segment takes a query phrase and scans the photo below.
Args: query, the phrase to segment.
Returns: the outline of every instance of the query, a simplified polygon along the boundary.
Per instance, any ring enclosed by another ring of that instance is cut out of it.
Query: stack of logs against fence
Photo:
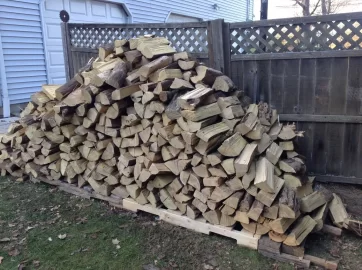
[[[329,211],[335,225],[342,227],[347,214],[341,210],[340,198],[323,187],[314,187],[313,178],[306,176],[305,158],[295,151],[295,138],[304,136],[302,132],[297,132],[293,124],[279,124],[277,112],[265,103],[252,104],[226,75],[189,58],[186,52],[176,53],[165,38],[143,36],[128,40],[116,40],[114,44],[101,47],[97,59],[92,59],[68,82],[62,86],[44,85],[41,91],[32,95],[31,101],[22,112],[20,120],[9,127],[8,134],[1,136],[1,175],[9,174],[21,180],[29,175],[67,182],[82,188],[90,188],[101,195],[122,198],[130,197],[140,204],[146,204],[178,211],[192,219],[203,218],[210,223],[229,227],[239,223],[252,234],[267,235],[273,240],[289,246],[301,245],[309,233],[322,230],[326,216]]]

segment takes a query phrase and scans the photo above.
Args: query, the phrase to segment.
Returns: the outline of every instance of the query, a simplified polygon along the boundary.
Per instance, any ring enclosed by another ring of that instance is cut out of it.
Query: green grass
[[[205,269],[204,264],[215,264],[220,269],[294,269],[291,265],[279,263],[261,256],[255,251],[238,246],[234,240],[217,236],[208,236],[175,226],[156,220],[154,216],[145,214],[137,215],[124,211],[113,209],[103,202],[78,198],[42,184],[24,183],[15,183],[3,178],[0,182],[0,239],[6,237],[11,238],[10,242],[0,243],[0,256],[4,257],[0,269],[16,269],[20,263],[30,269],[141,269],[145,265],[153,264],[161,269]],[[119,239],[119,249],[112,243],[112,239]],[[356,252],[356,258],[362,256],[361,247]],[[20,253],[16,256],[9,256],[15,249]],[[67,234],[66,238],[62,240],[57,237],[61,234]],[[352,244],[362,244],[361,240]]]
[[[29,183],[17,184],[2,180],[1,184],[0,205],[1,234],[0,238],[9,237],[20,233],[16,240],[11,242],[9,247],[5,246],[1,249],[0,254],[4,259],[0,267],[4,269],[15,269],[20,262],[24,260],[29,262],[40,261],[41,269],[81,269],[140,269],[142,264],[142,238],[146,232],[137,226],[121,227],[132,222],[132,216],[109,212],[106,206],[98,202],[79,199],[60,192],[50,192],[49,188],[42,185],[33,185]],[[11,258],[7,255],[6,248],[13,249],[12,245],[21,251],[20,255]],[[112,242],[115,237],[119,239],[120,248],[116,249]],[[18,244],[21,237],[26,237],[24,245]],[[63,241],[57,237],[61,234],[68,235]],[[27,227],[36,227],[27,231]],[[14,227],[9,228],[9,224]]]

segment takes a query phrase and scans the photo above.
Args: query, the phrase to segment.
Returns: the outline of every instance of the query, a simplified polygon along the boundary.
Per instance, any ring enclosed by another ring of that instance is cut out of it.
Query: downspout
[[[2,93],[3,111],[3,117],[10,117],[10,102],[8,92],[7,81],[5,69],[5,64],[3,52],[2,42],[1,31],[0,32],[0,65]]]
[[[40,16],[42,33],[43,48],[45,63],[46,70],[47,84],[50,84],[50,80],[49,82],[50,76],[50,72],[48,60],[48,56],[46,50],[47,45],[45,35],[45,27],[44,16],[44,2],[47,0],[39,0],[38,4],[39,6]]]
[[[246,21],[249,21],[250,13],[249,15],[250,11],[250,0],[247,0],[247,4],[246,17]]]

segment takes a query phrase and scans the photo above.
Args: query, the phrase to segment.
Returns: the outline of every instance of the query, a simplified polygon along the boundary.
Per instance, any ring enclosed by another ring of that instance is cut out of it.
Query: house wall
[[[12,110],[19,108],[18,104],[25,103],[29,101],[31,94],[40,90],[42,84],[50,83],[47,70],[43,36],[41,6],[42,0],[0,0],[0,32],[2,43],[5,72],[10,103]],[[216,0],[212,1],[206,0],[102,0],[114,3],[120,3],[125,5],[132,15],[132,23],[162,23],[166,21],[170,13],[208,20],[223,18],[226,22],[240,21],[244,21],[251,18],[254,0]],[[0,109],[5,101],[0,99]],[[217,3],[217,10],[212,6]],[[60,0],[43,0],[46,1],[62,1]],[[72,15],[69,20],[72,21]]]
[[[12,104],[27,102],[31,94],[41,89],[41,85],[47,83],[46,69],[43,42],[42,34],[41,19],[38,0],[0,0],[0,31],[2,43],[3,55],[7,85],[10,102]]]
[[[135,0],[126,0],[125,2],[127,5],[133,16],[133,23],[140,23],[147,22],[152,23],[165,22],[168,15],[171,12],[178,14],[209,20],[221,18],[228,22],[244,21],[247,20],[247,13],[248,0],[215,0],[213,1],[207,0]],[[253,4],[254,0],[250,0],[249,8],[250,20],[252,17]],[[213,7],[214,3],[218,5],[219,9],[215,10]]]
[[[2,85],[1,76],[2,68],[0,63],[0,93],[2,93]],[[2,100],[2,96],[0,94],[0,104],[2,104],[1,101]]]

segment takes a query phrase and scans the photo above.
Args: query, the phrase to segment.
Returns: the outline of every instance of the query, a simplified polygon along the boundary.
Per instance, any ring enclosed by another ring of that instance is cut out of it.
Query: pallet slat
[[[171,224],[183,227],[191,230],[209,235],[213,233],[237,240],[237,244],[246,247],[257,250],[258,246],[258,241],[260,237],[256,235],[253,236],[252,234],[244,230],[240,231],[233,230],[232,228],[215,225],[208,223],[202,218],[194,220],[182,215],[178,212],[159,208],[155,208],[150,205],[141,205],[131,199],[123,199],[123,208],[135,212],[142,211],[159,216],[160,219]]]

